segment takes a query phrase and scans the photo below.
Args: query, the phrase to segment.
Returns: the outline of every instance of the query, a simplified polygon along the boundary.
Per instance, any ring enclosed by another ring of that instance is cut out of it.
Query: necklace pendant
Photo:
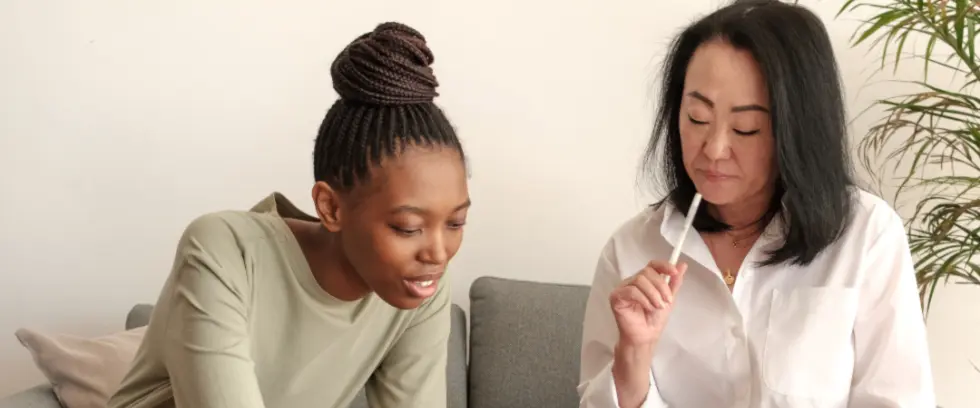
[[[726,271],[726,273],[724,277],[723,278],[726,285],[731,286],[733,285],[735,281],[735,277],[728,271]]]

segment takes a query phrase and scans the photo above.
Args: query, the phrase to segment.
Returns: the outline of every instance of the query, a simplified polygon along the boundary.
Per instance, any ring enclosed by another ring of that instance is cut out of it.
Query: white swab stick
[[[678,240],[674,248],[669,261],[670,264],[676,266],[680,256],[682,247],[686,239],[687,234],[692,225],[700,203],[702,198],[701,193],[695,193],[687,214],[685,223]]]

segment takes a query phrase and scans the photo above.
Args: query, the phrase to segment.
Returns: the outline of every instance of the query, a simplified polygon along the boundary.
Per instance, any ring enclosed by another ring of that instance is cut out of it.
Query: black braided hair
[[[401,23],[389,22],[378,25],[373,31],[360,36],[342,50],[331,66],[332,85],[340,97],[330,108],[318,131],[313,156],[314,176],[316,181],[324,181],[337,191],[348,191],[360,183],[367,181],[371,167],[381,164],[382,160],[396,156],[409,147],[448,147],[458,151],[461,159],[465,161],[462,146],[451,123],[441,109],[433,103],[438,83],[431,67],[434,57],[421,33]]]

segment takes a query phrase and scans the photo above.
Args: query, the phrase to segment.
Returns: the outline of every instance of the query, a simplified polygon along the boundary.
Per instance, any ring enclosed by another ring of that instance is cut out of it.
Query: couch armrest
[[[467,334],[467,317],[464,311],[457,305],[453,303],[451,312],[452,318],[451,331],[448,348],[447,384],[448,392],[448,408],[466,408],[468,404],[468,368],[467,353],[468,349]]]
[[[63,408],[56,396],[52,388],[48,385],[40,385],[0,399],[0,408]]]

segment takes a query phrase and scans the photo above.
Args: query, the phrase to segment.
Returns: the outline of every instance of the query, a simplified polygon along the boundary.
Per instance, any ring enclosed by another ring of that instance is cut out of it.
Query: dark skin
[[[460,248],[467,214],[470,204],[465,168],[458,151],[450,148],[432,147],[409,147],[397,156],[385,159],[380,166],[372,167],[369,179],[346,192],[337,191],[324,182],[316,182],[311,191],[320,223],[295,220],[286,220],[304,252],[317,281],[326,292],[341,300],[352,301],[363,298],[372,292],[399,310],[419,307],[425,299],[412,292],[410,285],[432,280],[433,288],[438,285],[448,263]]]

